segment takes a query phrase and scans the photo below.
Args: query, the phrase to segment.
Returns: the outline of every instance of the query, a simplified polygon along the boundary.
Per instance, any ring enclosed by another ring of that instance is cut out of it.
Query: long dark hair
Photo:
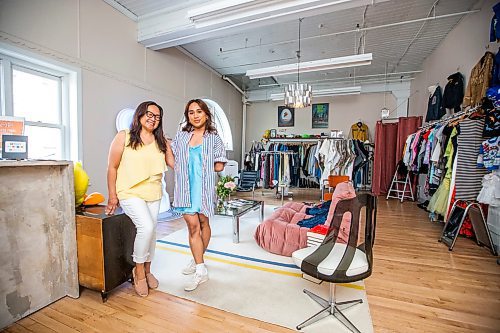
[[[132,123],[130,129],[130,138],[128,146],[136,150],[140,146],[144,144],[140,136],[142,126],[140,122],[140,118],[145,115],[149,106],[153,105],[159,108],[161,117],[159,123],[157,127],[153,132],[157,146],[161,152],[166,153],[166,141],[164,136],[162,127],[163,111],[162,107],[156,103],[152,101],[146,101],[139,104],[135,111]]]
[[[201,110],[203,110],[207,116],[207,120],[205,124],[205,132],[217,134],[217,131],[212,118],[212,115],[207,105],[203,100],[199,99],[192,99],[186,104],[184,114],[186,125],[182,128],[182,132],[183,131],[191,132],[194,128],[192,124],[190,124],[189,119],[189,106],[193,103],[197,103]]]

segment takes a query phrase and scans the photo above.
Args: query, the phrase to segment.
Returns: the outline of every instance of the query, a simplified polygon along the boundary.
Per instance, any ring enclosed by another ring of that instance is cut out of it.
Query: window
[[[214,117],[214,121],[219,135],[222,139],[224,143],[226,150],[233,151],[233,141],[231,129],[227,118],[224,112],[220,106],[215,102],[209,99],[201,99],[206,103]]]
[[[28,158],[33,159],[64,160],[80,160],[78,113],[76,98],[78,72],[63,65],[42,61],[37,56],[5,49],[0,44],[0,93],[2,97],[0,105],[0,115],[25,118],[24,135],[28,135]]]

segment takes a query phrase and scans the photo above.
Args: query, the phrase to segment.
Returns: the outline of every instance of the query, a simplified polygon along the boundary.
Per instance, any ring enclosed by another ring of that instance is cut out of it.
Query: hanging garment
[[[495,173],[491,173],[484,176],[482,182],[482,188],[477,198],[477,201],[492,206],[500,206],[500,196],[497,196],[496,193],[500,187],[500,176]]]
[[[493,109],[486,112],[484,131],[483,129],[483,137],[486,138],[490,138],[500,136],[500,109]]]
[[[488,108],[483,107],[483,111],[484,109],[486,118],[485,121],[485,125],[483,133],[483,138],[490,138],[500,136],[500,85],[497,85],[488,89],[486,93],[488,99],[493,105]]]
[[[452,128],[451,133],[449,139],[447,143],[444,157],[446,158],[446,173],[444,178],[440,184],[436,192],[432,196],[430,200],[427,208],[430,212],[435,213],[442,215],[446,215],[446,211],[450,194],[450,187],[452,172],[456,149],[455,148],[457,140],[456,139],[458,132],[456,128]]]
[[[492,76],[491,86],[495,86],[500,85],[500,48],[499,50],[495,56],[494,59],[493,69]]]
[[[496,42],[500,41],[500,3],[498,3],[492,7],[494,14],[491,21],[490,28],[490,42]]]
[[[440,119],[445,113],[442,107],[442,95],[441,88],[438,84],[437,86],[430,86],[429,89],[430,94],[428,102],[428,107],[425,121],[428,122]]]
[[[437,190],[431,198],[427,207],[428,211],[439,214],[444,216],[446,214],[446,210],[450,193],[450,179],[444,178]]]
[[[460,111],[464,96],[464,81],[463,77],[461,73],[458,72],[448,76],[448,82],[445,87],[443,95],[442,107],[446,109],[452,109],[456,112]]]
[[[465,95],[463,105],[464,107],[471,106],[475,106],[481,102],[482,97],[486,97],[486,92],[490,85],[491,84],[492,72],[494,61],[494,55],[490,52],[486,52],[477,64],[473,68],[471,72]]]
[[[355,176],[360,168],[362,168],[368,161],[368,153],[364,147],[361,141],[353,141],[355,150],[356,152],[356,157],[354,161],[353,176]]]
[[[477,160],[477,168],[485,168],[490,171],[497,170],[500,168],[500,150],[499,145],[500,141],[500,137],[496,137],[488,140],[483,141],[480,148],[479,153]]]
[[[349,138],[356,140],[364,141],[362,142],[369,140],[369,130],[367,125],[361,122],[357,122],[351,126]]]
[[[482,132],[484,125],[484,120],[479,120],[465,119],[460,124],[460,134],[457,141],[458,145],[457,158],[457,165],[455,181],[456,195],[456,200],[475,200],[481,189],[481,181],[487,170],[481,168],[477,168],[477,159],[479,150],[483,141]]]

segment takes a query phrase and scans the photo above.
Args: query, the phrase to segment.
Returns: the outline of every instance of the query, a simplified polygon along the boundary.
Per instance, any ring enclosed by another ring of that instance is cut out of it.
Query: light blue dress
[[[191,207],[176,207],[175,211],[181,214],[193,214],[201,212],[202,200],[202,175],[203,165],[202,160],[203,145],[201,144],[193,147],[189,147],[189,157],[188,168],[189,186]]]

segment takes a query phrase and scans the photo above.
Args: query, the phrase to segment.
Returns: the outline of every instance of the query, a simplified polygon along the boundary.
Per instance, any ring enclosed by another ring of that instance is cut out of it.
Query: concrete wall
[[[92,181],[88,192],[98,191],[107,194],[106,177],[107,158],[109,146],[115,134],[115,117],[122,108],[135,108],[141,101],[154,100],[165,109],[164,130],[169,137],[174,136],[186,102],[191,98],[206,97],[216,101],[228,116],[233,133],[234,151],[229,153],[229,158],[240,160],[242,112],[241,95],[229,84],[176,49],[157,51],[148,50],[137,42],[137,24],[100,0],[44,0],[34,1],[2,0],[0,4],[0,41],[81,68],[82,72],[83,164]],[[171,195],[173,187],[173,176],[170,171],[167,177],[167,187]]]
[[[423,72],[417,75],[415,80],[411,83],[411,94],[409,106],[409,115],[425,115],[427,111],[428,95],[427,87],[439,83],[443,91],[446,84],[448,76],[458,71],[465,77],[465,84],[466,86],[472,69],[484,54],[486,50],[496,53],[498,50],[498,44],[494,43],[489,43],[489,31],[491,19],[493,15],[492,7],[498,2],[495,0],[485,0],[480,4],[481,12],[470,14],[461,20],[436,49],[424,62],[422,67]]]
[[[295,127],[278,127],[278,107],[283,102],[269,102],[253,103],[248,107],[247,118],[246,146],[248,150],[253,140],[260,140],[266,129],[277,129],[278,133],[291,134],[320,134],[323,132],[330,133],[330,130],[335,129],[342,130],[347,135],[349,132],[351,125],[360,119],[367,124],[370,130],[370,135],[373,141],[376,120],[380,120],[380,111],[384,106],[384,93],[370,93],[366,94],[329,97],[314,98],[314,103],[329,103],[329,127],[321,129],[312,129],[312,112],[310,107],[295,110]],[[395,99],[391,93],[386,93],[386,106],[391,110],[396,109],[396,103]]]
[[[67,162],[44,162],[0,161],[0,254],[0,295],[0,329],[21,318],[67,295],[79,297],[74,197],[72,164]]]

